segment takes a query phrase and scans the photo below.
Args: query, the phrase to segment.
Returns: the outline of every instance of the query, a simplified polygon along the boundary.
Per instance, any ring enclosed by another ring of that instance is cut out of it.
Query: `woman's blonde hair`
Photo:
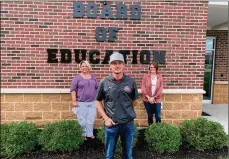
[[[81,67],[83,63],[85,63],[89,70],[90,72],[92,68],[89,62],[87,61],[82,60],[79,64],[79,67]]]

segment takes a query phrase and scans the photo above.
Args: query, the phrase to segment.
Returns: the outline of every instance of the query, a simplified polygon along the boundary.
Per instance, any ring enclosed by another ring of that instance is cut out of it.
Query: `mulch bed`
[[[144,137],[144,129],[140,130],[139,131],[139,137],[138,141],[136,145],[133,149],[133,153],[134,159],[216,159],[220,156],[224,157],[228,155],[228,147],[224,147],[224,148],[216,150],[209,150],[203,151],[205,152],[195,150],[192,148],[187,144],[183,144],[181,147],[179,152],[172,154],[167,153],[161,154],[160,154],[154,150],[149,148],[144,140],[143,135]],[[79,150],[72,151],[70,152],[42,152],[39,150],[36,151],[31,153],[25,154],[22,156],[16,158],[19,159],[104,159],[104,146],[99,140],[95,138],[96,139],[85,141]],[[95,133],[96,135],[96,130]]]

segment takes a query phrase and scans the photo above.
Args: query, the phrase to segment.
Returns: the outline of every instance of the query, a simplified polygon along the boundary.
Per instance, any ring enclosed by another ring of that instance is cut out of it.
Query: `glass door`
[[[207,37],[206,42],[206,48],[205,61],[204,78],[204,89],[206,93],[206,94],[203,95],[203,103],[207,103],[211,104],[212,102],[212,92],[213,84],[214,68],[214,64],[215,46],[215,37]]]

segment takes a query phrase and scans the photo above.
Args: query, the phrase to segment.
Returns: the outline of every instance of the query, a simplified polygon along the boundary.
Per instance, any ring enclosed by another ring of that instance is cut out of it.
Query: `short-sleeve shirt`
[[[98,87],[98,83],[94,75],[93,76],[92,74],[90,79],[85,79],[79,74],[72,79],[72,81],[70,91],[75,91],[77,95],[76,99],[80,102],[91,102],[95,101],[96,93],[96,91]]]
[[[132,102],[134,100],[138,99],[138,92],[135,80],[124,74],[122,80],[121,78],[118,82],[112,77],[114,76],[110,75],[101,80],[99,87],[97,91],[96,100],[100,101],[104,100],[104,110],[105,112],[108,116],[110,118],[115,122],[121,124],[123,124],[131,122],[136,116]]]

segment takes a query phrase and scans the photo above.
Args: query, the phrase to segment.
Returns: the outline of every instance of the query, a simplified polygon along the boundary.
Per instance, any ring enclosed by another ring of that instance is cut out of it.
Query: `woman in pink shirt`
[[[143,100],[148,116],[148,123],[149,125],[153,123],[153,115],[155,112],[156,123],[160,123],[161,121],[161,104],[163,85],[163,80],[162,76],[158,73],[158,63],[155,62],[151,63],[150,62],[148,69],[149,67],[149,73],[143,76],[141,88],[143,96]]]

